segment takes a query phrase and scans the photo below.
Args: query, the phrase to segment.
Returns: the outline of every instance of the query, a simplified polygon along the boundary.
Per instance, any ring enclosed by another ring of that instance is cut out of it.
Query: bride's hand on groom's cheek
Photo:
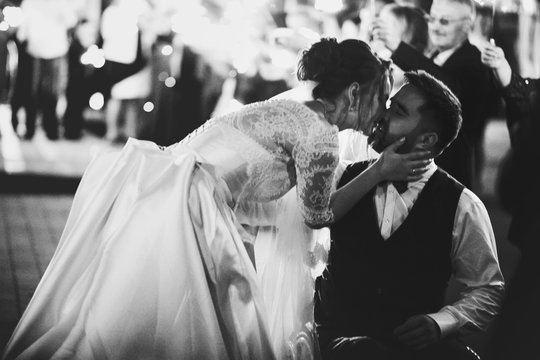
[[[422,178],[422,176],[427,170],[429,165],[432,160],[432,156],[431,151],[416,151],[403,154],[397,152],[399,148],[404,144],[405,138],[403,137],[386,147],[377,161],[382,179],[386,181],[416,181]]]
[[[438,324],[430,317],[426,315],[416,315],[409,318],[401,325],[394,330],[394,333],[399,341],[405,345],[418,350],[423,348],[439,340],[440,338],[440,330]]]

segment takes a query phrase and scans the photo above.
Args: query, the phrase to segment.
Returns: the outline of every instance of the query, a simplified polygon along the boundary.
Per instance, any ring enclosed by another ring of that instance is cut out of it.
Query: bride
[[[255,359],[312,358],[317,355],[317,348],[305,326],[310,321],[313,290],[309,254],[315,254],[311,229],[321,228],[337,220],[372,187],[382,180],[414,180],[424,167],[426,154],[402,155],[396,153],[398,142],[388,150],[367,170],[339,191],[334,188],[335,169],[338,163],[338,131],[351,128],[367,133],[383,110],[391,85],[388,64],[377,58],[366,44],[357,40],[321,39],[302,54],[297,72],[299,80],[314,81],[313,100],[303,103],[280,98],[248,105],[238,111],[213,118],[178,144],[163,148],[151,142],[130,139],[120,153],[106,153],[95,158],[86,170],[76,194],[68,220],[57,249],[29,304],[5,349],[3,359]],[[255,257],[250,257],[255,237],[252,230],[262,226],[272,226],[271,235],[257,239]],[[296,193],[287,193],[296,185]]]

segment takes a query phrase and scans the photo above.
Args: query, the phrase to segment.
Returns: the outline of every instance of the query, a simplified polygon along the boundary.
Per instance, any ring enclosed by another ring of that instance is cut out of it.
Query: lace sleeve
[[[335,187],[334,179],[335,171],[339,161],[338,140],[337,129],[328,130],[328,128],[323,129],[317,127],[310,129],[310,134],[307,136],[295,146],[292,154],[295,162],[297,181],[297,193],[300,209],[307,225],[317,228],[323,227],[333,222],[334,216],[330,208],[330,201],[331,195]]]

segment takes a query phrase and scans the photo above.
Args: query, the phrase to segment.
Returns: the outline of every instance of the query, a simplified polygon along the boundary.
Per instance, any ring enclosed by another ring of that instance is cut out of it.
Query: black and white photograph
[[[0,0],[0,360],[540,360],[540,171],[540,0]]]

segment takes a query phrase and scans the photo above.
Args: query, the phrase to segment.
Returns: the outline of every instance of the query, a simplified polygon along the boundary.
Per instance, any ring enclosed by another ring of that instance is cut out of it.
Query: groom
[[[406,184],[381,183],[370,191],[346,216],[331,226],[332,243],[327,267],[316,283],[315,320],[323,359],[439,359],[477,359],[457,337],[469,331],[484,330],[498,312],[504,289],[504,281],[499,267],[494,236],[487,212],[479,198],[432,162],[420,180]],[[400,151],[430,150],[436,158],[456,137],[461,125],[461,107],[459,101],[446,86],[425,72],[408,72],[405,83],[391,100],[391,104],[368,140],[377,153],[404,136],[406,140]],[[460,298],[452,304],[444,306],[445,290],[452,274],[463,287]],[[367,161],[347,166],[338,186],[344,185],[367,167]]]

